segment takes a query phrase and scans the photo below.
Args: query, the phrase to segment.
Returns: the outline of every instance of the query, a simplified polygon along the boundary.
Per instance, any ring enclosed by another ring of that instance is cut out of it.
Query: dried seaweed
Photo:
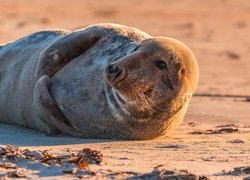
[[[69,169],[62,170],[61,172],[74,175],[78,177],[82,177],[87,174],[88,175],[94,176],[97,174],[89,169],[89,164],[95,164],[99,165],[103,160],[103,156],[101,152],[87,148],[81,150],[76,152],[70,152],[66,155],[56,155],[50,154],[48,150],[42,151],[33,150],[25,149],[23,150],[15,146],[8,145],[4,146],[0,146],[0,156],[5,162],[0,163],[0,167],[7,170],[5,176],[13,178],[23,178],[27,177],[28,170],[24,168],[21,168],[17,166],[19,160],[28,160],[37,163],[42,163],[47,166],[56,166],[67,167],[72,164],[73,168]]]

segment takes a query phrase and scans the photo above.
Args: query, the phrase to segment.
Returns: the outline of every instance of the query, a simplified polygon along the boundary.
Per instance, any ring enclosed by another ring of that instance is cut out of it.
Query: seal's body
[[[40,130],[47,133],[54,133],[61,132],[80,137],[91,138],[134,139],[149,139],[165,135],[183,119],[189,101],[197,85],[198,77],[198,69],[196,61],[191,51],[178,41],[168,38],[154,38],[139,30],[119,25],[109,24],[99,24],[73,32],[59,30],[38,32],[6,45],[0,48],[0,122],[19,125]]]

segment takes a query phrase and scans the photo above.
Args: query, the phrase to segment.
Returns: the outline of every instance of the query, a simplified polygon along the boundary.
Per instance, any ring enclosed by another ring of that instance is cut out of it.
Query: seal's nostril
[[[117,74],[120,74],[121,70],[120,71],[119,67],[116,66],[115,68],[113,65],[109,65],[107,68],[107,72],[111,75],[117,76]]]
[[[119,70],[115,76],[114,79],[116,79],[122,74],[122,70]]]
[[[120,71],[119,67],[116,66],[115,68],[113,65],[109,65],[107,68],[107,72],[110,74],[116,74],[120,72]]]
[[[113,71],[113,65],[108,65],[107,69],[106,69],[109,74],[111,74]]]
[[[107,77],[111,80],[119,81],[123,76],[124,71],[117,66],[113,65],[108,65],[105,71],[106,71],[107,75]]]

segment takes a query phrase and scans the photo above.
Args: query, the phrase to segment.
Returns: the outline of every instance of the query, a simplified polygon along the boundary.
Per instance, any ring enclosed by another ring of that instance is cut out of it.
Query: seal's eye
[[[155,64],[157,68],[162,69],[166,69],[167,65],[164,61],[160,60],[156,60],[158,61],[155,61]]]

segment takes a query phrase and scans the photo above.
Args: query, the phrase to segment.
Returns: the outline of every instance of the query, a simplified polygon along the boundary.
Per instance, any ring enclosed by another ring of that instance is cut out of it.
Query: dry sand
[[[28,177],[59,178],[63,176],[69,178],[77,178],[78,173],[85,173],[84,177],[101,178],[99,177],[113,178],[138,177],[148,179],[168,177],[178,175],[183,177],[196,178],[204,176],[211,179],[237,179],[250,178],[250,99],[246,99],[250,94],[250,40],[249,36],[250,28],[250,4],[248,0],[212,0],[208,1],[190,0],[175,1],[171,0],[128,0],[124,1],[110,0],[99,1],[95,0],[40,0],[1,0],[0,11],[0,44],[15,40],[30,33],[43,29],[59,28],[72,30],[96,23],[105,22],[119,23],[138,28],[152,35],[159,36],[169,36],[180,40],[187,44],[196,54],[200,67],[200,80],[197,92],[193,98],[184,121],[171,137],[163,140],[139,141],[119,141],[80,139],[68,137],[50,137],[38,132],[7,125],[0,125],[0,145],[8,144],[18,146],[23,150],[27,147],[31,150],[46,150],[54,156],[69,154],[85,148],[89,148],[101,151],[104,157],[100,165],[90,164],[74,175],[61,172],[63,170],[78,167],[72,164],[67,167],[63,165],[46,165],[35,159],[21,160],[10,159],[5,156],[0,159],[0,163],[5,160],[14,162],[20,167],[31,170],[23,173]],[[16,170],[0,168],[0,177],[10,171]]]

